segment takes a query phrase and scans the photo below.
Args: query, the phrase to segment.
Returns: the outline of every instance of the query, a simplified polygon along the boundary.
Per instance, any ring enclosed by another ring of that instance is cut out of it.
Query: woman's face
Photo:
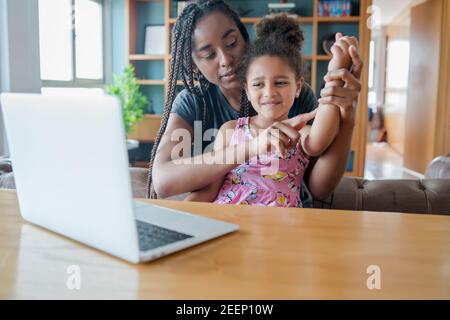
[[[221,87],[223,89],[233,89],[240,88],[240,83],[236,74],[236,69],[245,50],[246,44],[239,29],[233,21],[221,12],[214,12],[198,20],[193,36],[193,40],[192,57],[198,69],[206,78],[210,82]]]
[[[303,82],[303,78],[297,79],[294,71],[285,61],[278,57],[266,56],[261,56],[252,61],[248,69],[246,80],[246,92],[249,100],[257,113],[266,120],[275,121],[280,121],[286,119],[294,100],[300,94]]]

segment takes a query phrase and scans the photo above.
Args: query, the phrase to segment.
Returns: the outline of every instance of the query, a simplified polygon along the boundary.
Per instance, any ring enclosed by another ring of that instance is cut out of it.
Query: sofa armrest
[[[15,183],[14,176],[13,172],[10,172],[6,173],[0,173],[0,189],[14,189],[16,188]]]
[[[9,189],[15,189],[15,184],[14,177],[12,171],[12,165],[11,161],[8,157],[2,156],[0,158],[0,188]]]
[[[351,177],[344,177],[332,195],[327,199],[323,201],[315,200],[314,204],[316,208],[323,208],[347,210],[368,211],[400,212],[450,215],[450,179],[435,179],[413,180],[400,179],[390,180],[366,180],[361,178]]]
[[[134,198],[146,198],[146,187],[147,183],[148,169],[142,168],[130,168],[130,177],[132,189],[132,193]],[[15,183],[14,176],[13,172],[9,172],[0,174],[0,188],[11,189],[15,189]]]
[[[129,170],[133,196],[135,198],[146,198],[147,196],[147,185],[148,173],[148,169],[144,168],[130,167]]]
[[[440,156],[434,159],[433,160],[428,166],[425,173],[425,178],[429,179],[430,178],[437,179],[435,178],[442,179],[450,179],[450,154],[444,156]]]
[[[130,176],[132,189],[134,198],[146,198],[147,196],[148,168],[142,168],[132,167],[129,168],[130,172]],[[171,200],[182,201],[189,194],[187,193],[183,194],[177,195],[167,198],[167,200]]]
[[[12,165],[11,160],[7,157],[0,157],[0,174],[9,173],[7,172],[12,172]]]
[[[134,198],[147,198],[147,187],[148,173],[148,169],[144,168],[139,168],[131,167],[129,169],[130,175],[130,179],[132,190],[132,194]],[[16,189],[15,183],[14,176],[13,172],[6,173],[0,174],[0,188],[9,189]],[[173,200],[183,200],[188,194],[180,194],[166,199]]]

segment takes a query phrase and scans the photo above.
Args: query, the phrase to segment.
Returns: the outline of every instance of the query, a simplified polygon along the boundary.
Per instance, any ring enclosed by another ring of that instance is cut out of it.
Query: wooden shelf
[[[331,60],[331,56],[327,55],[319,55],[315,56],[315,59],[319,61],[327,61]]]
[[[165,84],[165,80],[156,80],[142,79],[138,79],[136,82],[137,84],[142,85],[163,85]]]
[[[317,21],[319,22],[328,23],[337,23],[356,22],[360,22],[360,17],[358,16],[353,16],[349,17],[317,17]]]
[[[312,23],[316,20],[319,22],[336,23],[355,22],[359,22],[361,17],[357,16],[351,16],[349,17],[300,17],[296,18],[297,21],[301,23]],[[245,24],[253,24],[258,22],[264,17],[244,17],[240,20]],[[175,18],[172,18],[168,19],[169,24],[175,24],[177,19]]]
[[[148,168],[149,166],[149,162],[145,161],[135,161],[132,163],[132,167],[141,168]],[[140,142],[146,143],[146,141],[142,141]]]
[[[153,142],[158,132],[161,122],[162,116],[158,114],[145,114],[143,119],[134,125],[133,131],[128,134],[128,138],[137,140],[141,142],[149,143]]]
[[[144,118],[147,119],[152,119],[161,120],[162,116],[162,114],[144,114]]]
[[[265,17],[244,17],[240,20],[245,24],[253,24],[258,22]],[[311,23],[315,20],[314,19],[313,17],[300,17],[296,18],[296,21],[302,23]]]
[[[130,61],[141,61],[160,60],[164,60],[166,57],[166,55],[155,55],[137,54],[130,54],[128,58],[129,58]]]
[[[264,17],[244,17],[240,20],[245,24],[253,24],[258,22]],[[313,23],[314,19],[314,17],[298,17],[296,20],[301,23]],[[177,19],[175,18],[172,18],[168,19],[169,24],[175,24]]]

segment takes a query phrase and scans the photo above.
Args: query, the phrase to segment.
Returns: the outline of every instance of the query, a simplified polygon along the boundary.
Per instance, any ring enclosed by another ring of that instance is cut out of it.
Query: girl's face
[[[295,98],[299,96],[303,83],[303,78],[297,79],[294,71],[282,58],[270,56],[264,56],[254,59],[248,69],[245,86],[248,98],[257,113],[265,119],[275,122],[287,119],[289,110],[293,104]]]
[[[214,12],[204,17],[197,22],[193,37],[192,57],[198,69],[205,77],[208,81],[225,89],[236,89],[240,88],[240,83],[236,74],[236,69],[245,50],[246,44],[241,33],[234,22],[221,12]]]

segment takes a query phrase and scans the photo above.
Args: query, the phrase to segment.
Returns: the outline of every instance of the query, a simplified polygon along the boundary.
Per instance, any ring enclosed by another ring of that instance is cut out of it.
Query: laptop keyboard
[[[141,251],[145,251],[169,244],[186,239],[194,237],[193,236],[174,231],[145,222],[136,219],[137,225],[139,241],[139,246]]]

